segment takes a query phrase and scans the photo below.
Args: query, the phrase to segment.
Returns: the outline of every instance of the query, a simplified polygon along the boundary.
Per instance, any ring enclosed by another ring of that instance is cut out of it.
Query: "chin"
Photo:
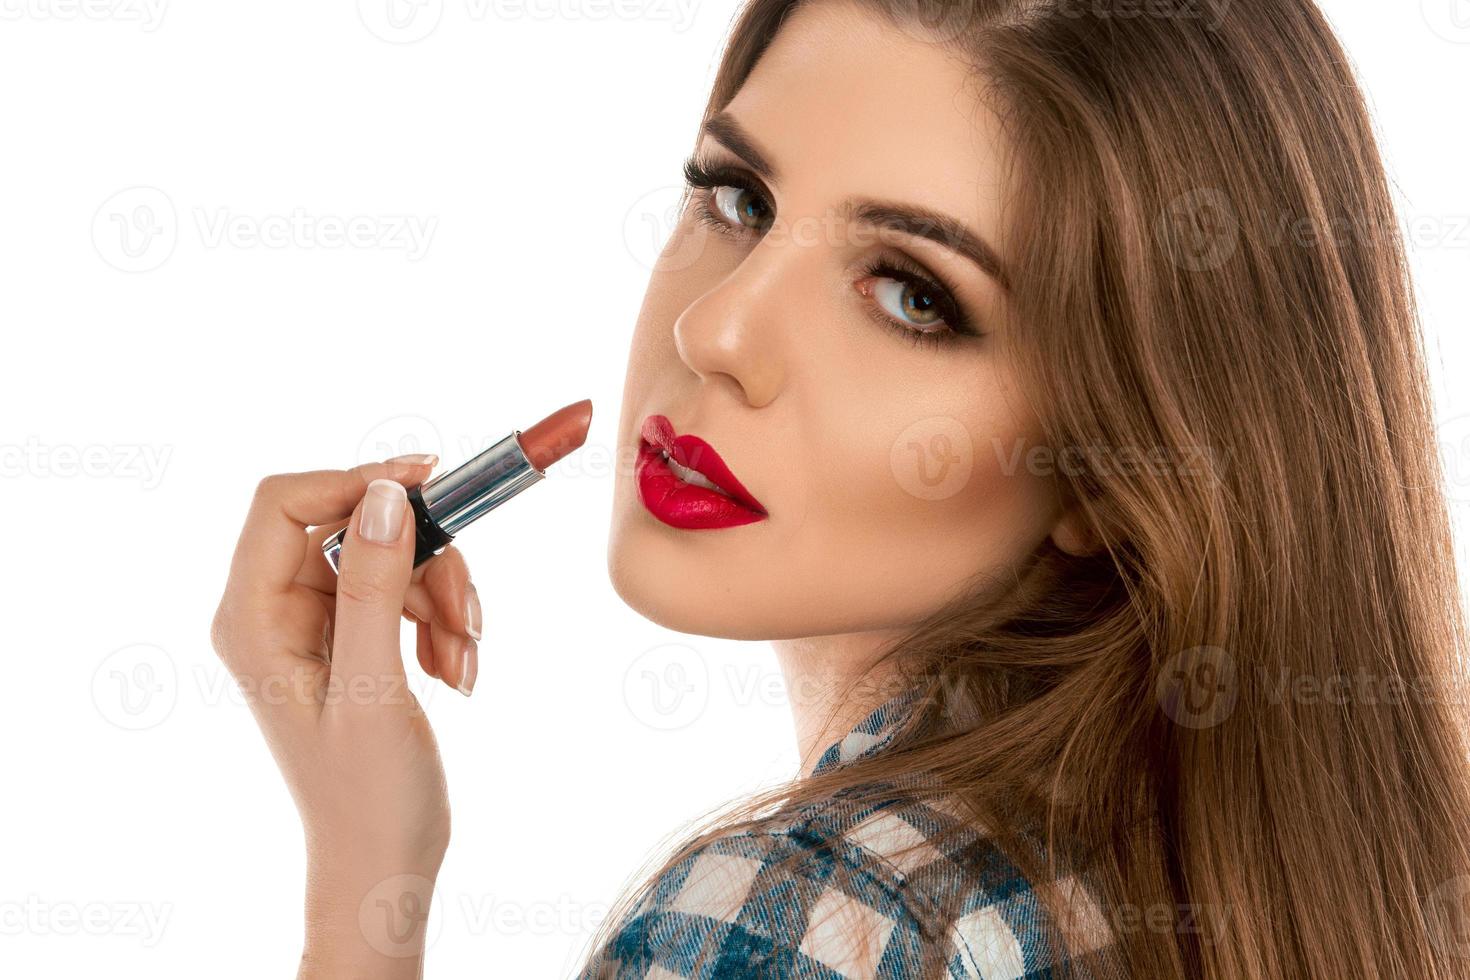
[[[706,575],[719,565],[664,535],[652,518],[624,513],[611,522],[607,553],[607,571],[614,590],[630,608],[659,626],[686,634],[736,640],[763,640],[775,638],[750,615],[750,605],[722,584],[706,580]],[[668,529],[670,533],[684,535],[691,533]]]
[[[622,512],[611,522],[606,565],[613,589],[630,608],[657,625],[684,634],[745,641],[768,641],[892,629],[896,619],[867,602],[859,609],[842,600],[843,587],[821,575],[838,594],[825,593],[798,575],[786,579],[770,573],[781,567],[779,562],[735,547],[724,531],[678,531],[662,526],[647,514]]]

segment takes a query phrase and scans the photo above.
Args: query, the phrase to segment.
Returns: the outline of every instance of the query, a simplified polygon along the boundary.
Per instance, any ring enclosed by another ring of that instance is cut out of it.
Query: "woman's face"
[[[719,186],[695,191],[651,278],[633,337],[619,428],[617,477],[608,556],[610,577],[623,600],[649,618],[676,631],[740,639],[781,639],[901,629],[925,617],[975,577],[998,577],[1052,533],[1061,514],[1050,476],[1025,462],[1040,430],[1002,355],[1006,290],[982,255],[999,240],[1004,162],[998,119],[981,103],[966,67],[934,46],[845,1],[831,0],[798,8],[694,155]],[[764,517],[684,484],[657,457],[646,472],[634,472],[643,426],[650,415],[666,416],[674,436],[693,434],[708,443],[765,511]],[[979,243],[977,255],[935,222],[904,229],[899,214],[920,209],[953,222]]]

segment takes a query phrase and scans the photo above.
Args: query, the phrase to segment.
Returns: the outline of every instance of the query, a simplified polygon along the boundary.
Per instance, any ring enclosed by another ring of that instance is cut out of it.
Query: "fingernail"
[[[407,454],[394,457],[384,461],[388,463],[401,463],[418,465],[423,464],[432,465],[438,463],[438,455],[430,453],[422,453],[418,454]]]
[[[482,612],[475,586],[471,583],[467,585],[465,604],[465,615],[466,631],[470,637],[477,641],[482,638]]]
[[[380,543],[390,543],[398,539],[406,506],[406,494],[403,486],[395,481],[384,479],[375,479],[368,486],[362,509],[359,530],[363,538]]]
[[[471,639],[466,644],[462,660],[461,680],[457,687],[460,693],[467,697],[471,695],[477,674],[478,662],[477,643]]]

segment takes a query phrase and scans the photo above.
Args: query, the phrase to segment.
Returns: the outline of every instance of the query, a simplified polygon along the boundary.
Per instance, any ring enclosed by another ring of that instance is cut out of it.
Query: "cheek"
[[[677,370],[678,356],[671,326],[686,307],[702,291],[695,269],[685,269],[674,271],[656,271],[651,275],[637,318],[630,343],[624,382],[621,421],[619,433],[620,451],[631,451],[628,439],[636,437],[636,427],[641,420],[633,416],[634,410],[649,405],[649,395],[660,378],[671,378]],[[678,248],[676,241],[680,234],[677,230],[664,255]]]
[[[648,282],[631,339],[624,389],[624,407],[645,401],[649,391],[659,380],[677,376],[679,369],[679,356],[672,327],[686,309],[702,295],[716,286],[729,271],[718,259],[707,230],[691,226],[691,219],[685,217],[674,229]]]
[[[974,576],[999,576],[1034,550],[1049,533],[1058,508],[1053,481],[1028,461],[1027,449],[1036,444],[1025,423],[999,398],[976,385],[972,371],[951,399],[939,398],[943,385],[907,389],[919,395],[911,403],[903,397],[886,406],[871,402],[827,423],[819,456],[825,464],[806,473],[805,514],[791,530],[790,551],[809,562],[806,574],[815,578],[818,568],[850,595],[882,598],[895,618],[920,617]],[[963,406],[944,414],[942,405]]]

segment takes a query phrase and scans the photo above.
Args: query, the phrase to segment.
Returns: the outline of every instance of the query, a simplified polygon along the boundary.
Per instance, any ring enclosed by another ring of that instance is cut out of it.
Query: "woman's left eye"
[[[894,318],[924,332],[955,326],[945,317],[954,315],[946,312],[949,302],[946,296],[922,284],[910,280],[871,275],[860,281],[859,290],[874,300]]]
[[[866,269],[864,275],[854,284],[856,289],[877,308],[872,315],[907,335],[914,342],[945,343],[966,335],[978,336],[969,319],[947,288],[917,271],[886,260],[881,260]]]

